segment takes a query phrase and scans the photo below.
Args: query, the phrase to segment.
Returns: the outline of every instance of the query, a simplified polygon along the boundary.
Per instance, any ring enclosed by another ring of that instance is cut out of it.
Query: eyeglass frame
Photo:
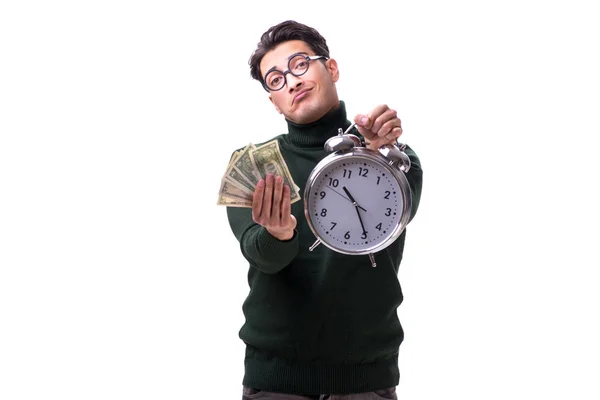
[[[286,75],[289,73],[294,76],[299,77],[305,74],[309,70],[310,66],[310,61],[322,59],[328,60],[330,57],[320,55],[310,56],[303,52],[299,52],[293,54],[288,57],[288,69],[283,72],[275,68],[270,69],[265,75],[263,79],[262,86],[267,92],[278,91],[282,90],[287,84],[287,79]],[[308,62],[308,66],[304,72],[298,75],[292,72],[290,66],[290,62],[298,56],[302,56]],[[282,74],[284,82],[282,86],[278,89],[270,89],[266,82],[266,77],[273,72],[278,72]]]

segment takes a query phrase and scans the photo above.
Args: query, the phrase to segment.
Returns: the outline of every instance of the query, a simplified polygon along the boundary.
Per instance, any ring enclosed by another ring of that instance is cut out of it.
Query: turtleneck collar
[[[291,143],[299,147],[314,147],[323,146],[328,138],[338,135],[338,129],[341,128],[345,131],[351,124],[347,119],[345,103],[341,100],[339,106],[332,110],[317,121],[307,124],[298,124],[286,119],[288,127],[288,134],[287,136]]]

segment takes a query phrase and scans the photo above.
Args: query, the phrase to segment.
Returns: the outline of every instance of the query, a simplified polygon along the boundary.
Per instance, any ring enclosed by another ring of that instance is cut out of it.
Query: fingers
[[[271,225],[279,226],[281,221],[281,204],[283,189],[283,179],[281,176],[277,176],[274,180],[275,182],[273,194],[273,198],[271,214],[271,220],[270,218]]]
[[[401,123],[397,116],[396,111],[391,109],[386,111],[376,118],[372,126],[371,130],[379,136],[381,137],[390,132],[393,127],[400,127]]]
[[[269,173],[266,178],[260,180],[256,186],[253,201],[252,215],[255,222],[265,227],[277,229],[286,227],[291,224],[292,219],[291,212],[291,191],[289,186],[283,184],[284,180],[280,175],[276,177]]]
[[[396,140],[402,133],[402,128],[398,125],[400,125],[399,119],[397,119],[386,122],[378,132],[378,137],[383,138],[389,140]]]
[[[359,114],[354,118],[354,122],[357,124],[357,128],[361,134],[367,139],[372,139],[381,138],[387,141],[394,142],[402,134],[401,121],[397,116],[396,110],[391,109],[386,105],[379,105],[368,114],[367,115]]]
[[[260,179],[256,186],[255,191],[253,196],[252,209],[252,218],[256,223],[260,223],[260,218],[262,213],[263,197],[265,189],[265,183],[264,179]]]
[[[396,127],[392,129],[390,133],[387,134],[383,137],[386,139],[394,142],[401,136],[403,131],[401,127]]]
[[[265,191],[263,198],[261,220],[266,221],[270,219],[272,212],[273,187],[274,185],[274,177],[272,174],[268,174],[266,178]]]
[[[286,227],[290,226],[292,216],[291,215],[291,191],[289,186],[285,185],[283,188],[282,198],[281,211],[281,226]]]
[[[395,111],[390,109],[387,105],[383,104],[384,105],[379,105],[372,110],[367,116],[373,121],[374,126],[377,120],[378,119],[391,111],[395,114]],[[373,130],[373,127],[370,128]]]

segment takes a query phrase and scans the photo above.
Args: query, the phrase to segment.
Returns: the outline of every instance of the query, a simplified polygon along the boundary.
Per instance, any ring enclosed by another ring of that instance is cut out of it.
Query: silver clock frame
[[[309,248],[310,252],[321,243],[333,251],[348,255],[368,255],[374,268],[376,265],[373,254],[386,248],[394,242],[402,233],[408,224],[412,207],[411,189],[405,174],[410,168],[410,159],[403,151],[405,146],[400,144],[384,146],[378,150],[372,150],[361,146],[360,141],[355,135],[342,133],[341,128],[339,135],[329,139],[325,146],[328,151],[332,152],[319,162],[311,172],[307,180],[304,193],[304,213],[310,229],[318,240]],[[318,234],[312,219],[312,215],[309,210],[314,200],[311,195],[313,187],[324,171],[333,164],[352,160],[364,160],[375,163],[388,172],[398,183],[403,201],[400,219],[387,238],[378,244],[363,250],[349,251],[332,244]]]

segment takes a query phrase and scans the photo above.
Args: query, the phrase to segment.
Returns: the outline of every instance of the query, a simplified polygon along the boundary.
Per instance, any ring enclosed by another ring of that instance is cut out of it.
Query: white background
[[[408,229],[405,257],[399,275],[406,299],[398,311],[407,335],[400,352],[401,383],[398,389],[400,399],[599,399],[600,348],[599,344],[598,167],[595,159],[600,128],[599,24],[591,1],[411,1],[332,4],[326,1],[218,3],[207,6],[195,1],[4,1],[0,11],[0,399],[240,399],[244,348],[237,335],[243,321],[241,306],[247,292],[247,268],[228,225],[224,208],[216,206],[216,191],[232,150],[287,131],[282,117],[276,113],[259,84],[249,78],[248,59],[263,31],[289,17],[316,27],[325,37],[342,73],[338,89],[351,117],[383,102],[398,110],[404,129],[403,139],[422,157],[425,186],[419,212]]]

